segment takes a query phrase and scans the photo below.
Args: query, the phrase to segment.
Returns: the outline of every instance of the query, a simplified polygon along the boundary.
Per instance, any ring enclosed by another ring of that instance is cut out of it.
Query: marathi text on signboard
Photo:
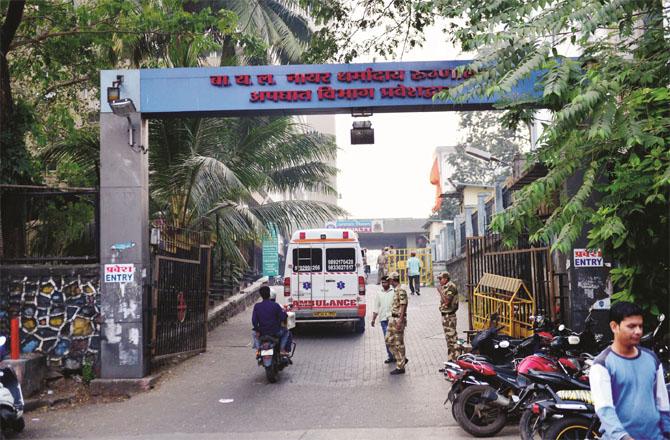
[[[104,271],[103,278],[105,283],[130,283],[134,282],[134,275],[135,269],[134,264],[105,264],[104,267]]]
[[[461,81],[474,75],[472,71],[455,68],[428,69],[422,70],[377,70],[369,67],[360,71],[316,72],[293,72],[286,74],[286,81],[293,85],[320,85],[316,90],[306,89],[255,90],[249,92],[249,101],[253,103],[311,101],[315,99],[319,101],[350,100],[373,100],[377,94],[382,98],[415,98],[432,99],[435,94],[449,89],[450,85],[421,85],[421,81],[440,80]],[[253,75],[245,74],[234,75],[231,79],[230,75],[210,75],[210,85],[217,87],[243,86],[241,87],[261,86],[268,89],[278,85],[274,74],[265,73]],[[351,84],[366,84],[394,83],[382,88],[368,87],[351,88]],[[332,87],[331,84],[341,84],[341,87]],[[404,84],[406,77],[410,85]]]
[[[573,251],[574,267],[603,267],[604,265],[602,253],[601,249],[592,250],[590,249],[574,249]]]

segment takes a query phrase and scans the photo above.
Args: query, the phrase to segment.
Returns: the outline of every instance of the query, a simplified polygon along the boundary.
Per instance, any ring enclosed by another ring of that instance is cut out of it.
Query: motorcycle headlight
[[[571,345],[578,345],[580,342],[580,337],[575,335],[572,335],[568,336],[568,343]]]
[[[507,340],[503,340],[497,345],[501,348],[508,348],[510,345],[509,341]]]

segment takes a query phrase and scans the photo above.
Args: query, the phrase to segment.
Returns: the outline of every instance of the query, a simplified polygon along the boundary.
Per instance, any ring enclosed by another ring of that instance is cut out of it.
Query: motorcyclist
[[[259,340],[263,336],[269,335],[280,339],[280,351],[285,354],[288,340],[288,332],[286,328],[282,328],[282,322],[287,319],[287,315],[280,305],[270,299],[271,293],[269,286],[262,286],[259,291],[263,301],[254,305],[252,316],[252,320],[254,344],[254,348],[258,350],[260,346]]]
[[[291,350],[292,342],[292,335],[288,326],[288,320],[286,319],[282,321],[280,335],[281,333],[282,337],[285,332],[287,334],[286,339],[286,344],[281,346],[282,354],[288,355]],[[272,302],[276,302],[276,298],[277,294],[276,291],[271,291],[270,295],[270,299]],[[289,309],[284,308],[285,311]]]

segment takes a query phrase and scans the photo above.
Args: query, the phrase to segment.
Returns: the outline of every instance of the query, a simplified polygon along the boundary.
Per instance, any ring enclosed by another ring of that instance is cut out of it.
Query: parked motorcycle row
[[[442,371],[446,380],[452,383],[445,405],[450,402],[453,417],[465,431],[476,437],[489,437],[495,435],[510,423],[519,423],[520,437],[524,440],[561,440],[598,438],[599,423],[591,399],[588,372],[596,355],[610,344],[611,340],[594,332],[594,323],[589,312],[583,332],[577,333],[562,325],[555,325],[542,315],[533,316],[533,335],[524,339],[513,339],[498,332],[504,327],[498,327],[498,316],[494,313],[490,318],[490,327],[476,334],[471,341],[472,352],[460,356],[455,362],[446,362]],[[656,329],[642,337],[642,345],[654,350],[665,368],[670,361],[668,347],[662,343],[659,331],[665,316],[660,314]]]

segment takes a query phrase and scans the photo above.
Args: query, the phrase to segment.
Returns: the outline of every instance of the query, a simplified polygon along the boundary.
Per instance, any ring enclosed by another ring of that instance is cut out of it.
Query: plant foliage
[[[611,274],[615,287],[614,299],[634,300],[655,314],[661,309],[668,310],[670,262],[670,233],[668,202],[670,183],[670,31],[664,17],[670,13],[667,3],[656,0],[505,0],[495,1],[459,0],[408,1],[360,0],[354,6],[344,1],[331,1],[321,11],[322,19],[340,23],[319,31],[321,55],[349,59],[357,54],[358,46],[349,45],[349,38],[356,32],[340,14],[360,8],[369,12],[364,22],[381,23],[385,16],[406,18],[404,32],[387,28],[385,42],[393,54],[402,50],[402,35],[411,35],[441,16],[447,23],[446,32],[450,42],[476,54],[474,62],[469,66],[477,74],[449,92],[451,99],[464,100],[473,96],[505,95],[520,81],[538,73],[539,98],[524,96],[511,97],[503,106],[509,111],[504,120],[515,122],[523,119],[529,106],[549,108],[552,117],[531,160],[543,162],[548,168],[548,175],[527,186],[516,195],[514,205],[494,220],[493,227],[503,233],[507,243],[514,244],[520,236],[529,233],[534,242],[551,243],[554,250],[569,252],[578,238],[586,232],[590,248],[602,248],[606,259],[614,262]],[[538,209],[553,206],[553,211],[547,220],[537,218]],[[567,181],[581,177],[581,184],[571,191],[565,191]],[[382,55],[389,55],[389,50],[368,45]]]

